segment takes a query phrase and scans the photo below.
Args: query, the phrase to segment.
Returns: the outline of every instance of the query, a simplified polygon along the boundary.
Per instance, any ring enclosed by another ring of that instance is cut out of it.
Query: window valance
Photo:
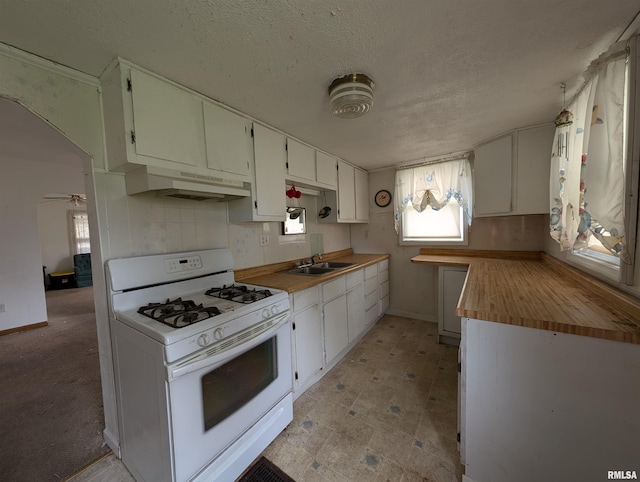
[[[396,232],[398,231],[402,213],[405,209],[413,209],[419,212],[424,211],[429,206],[436,211],[440,209],[452,200],[458,203],[464,210],[467,222],[471,225],[472,215],[472,182],[470,165],[468,159],[463,158],[454,160],[408,168],[396,170],[395,203],[395,217],[394,217]]]

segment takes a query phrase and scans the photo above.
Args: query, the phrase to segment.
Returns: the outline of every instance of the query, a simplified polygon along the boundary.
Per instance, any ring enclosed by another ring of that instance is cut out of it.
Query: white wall
[[[351,241],[354,252],[365,253],[390,253],[390,313],[432,321],[437,320],[437,267],[422,264],[418,265],[410,262],[411,258],[419,254],[420,247],[399,246],[393,222],[393,203],[385,208],[378,208],[372,200],[376,192],[382,188],[394,193],[395,169],[369,172],[370,223],[361,225],[351,225]],[[547,221],[547,215],[532,215],[530,216],[509,216],[474,219],[469,232],[469,245],[464,247],[470,249],[512,250],[526,250],[539,251],[543,250]]]
[[[6,303],[6,312],[0,314],[0,331],[42,322],[47,320],[42,268],[43,264],[38,226],[38,203],[43,195],[51,192],[53,187],[62,192],[77,192],[83,185],[83,175],[80,167],[63,166],[36,160],[30,161],[0,158],[0,167],[2,185],[0,191],[0,221],[3,227],[0,232],[0,303]]]
[[[41,201],[37,203],[37,217],[42,263],[46,268],[46,274],[62,271],[73,271],[73,255],[71,247],[69,216],[69,212],[81,212],[65,200],[54,200],[52,201]],[[71,192],[77,193],[84,190],[80,167],[78,169],[81,185]],[[46,279],[47,285],[50,280]]]

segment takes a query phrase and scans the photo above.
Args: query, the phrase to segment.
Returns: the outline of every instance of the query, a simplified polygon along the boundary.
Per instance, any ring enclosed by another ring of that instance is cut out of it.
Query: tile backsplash
[[[94,172],[98,199],[103,199],[106,204],[105,214],[100,222],[107,227],[108,237],[104,242],[103,250],[107,259],[113,258],[226,247],[231,249],[237,269],[306,257],[318,252],[327,252],[350,248],[349,224],[317,224],[315,218],[317,211],[316,197],[304,195],[297,202],[307,209],[307,234],[283,236],[281,222],[229,224],[227,220],[227,204],[220,203],[156,197],[152,192],[131,196],[126,195],[124,177],[120,174]]]

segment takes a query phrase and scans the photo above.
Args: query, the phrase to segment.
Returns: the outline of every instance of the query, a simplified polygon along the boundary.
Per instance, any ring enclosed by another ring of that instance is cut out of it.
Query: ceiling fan
[[[86,196],[83,194],[66,194],[53,193],[49,194],[43,195],[43,199],[52,200],[65,200],[76,207],[77,207],[86,203]]]

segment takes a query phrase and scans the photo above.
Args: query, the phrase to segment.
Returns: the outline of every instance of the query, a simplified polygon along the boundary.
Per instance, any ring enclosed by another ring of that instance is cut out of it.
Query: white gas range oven
[[[119,436],[122,461],[137,481],[234,481],[293,418],[290,317],[289,297],[285,291],[234,283],[233,260],[229,249],[211,250],[108,260],[106,264],[110,299],[110,315],[119,424]]]

